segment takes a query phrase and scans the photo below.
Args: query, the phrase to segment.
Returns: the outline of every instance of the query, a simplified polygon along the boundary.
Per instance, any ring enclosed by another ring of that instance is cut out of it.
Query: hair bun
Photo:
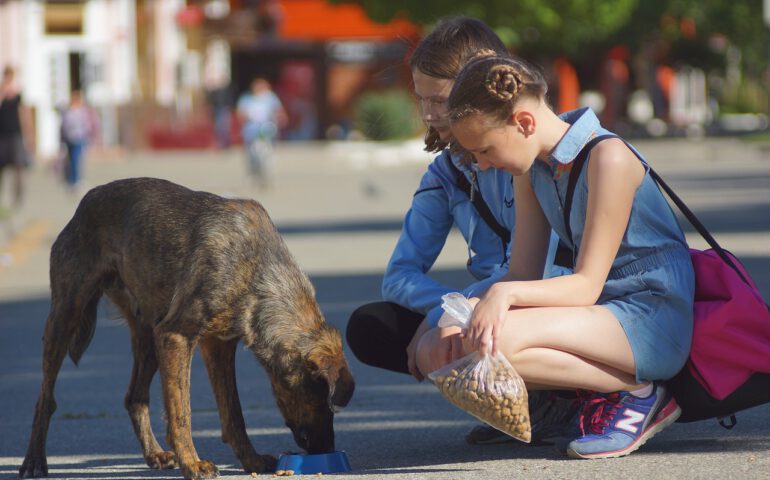
[[[512,66],[504,65],[496,65],[491,68],[487,76],[485,83],[486,90],[494,97],[502,101],[510,101],[517,95],[523,83],[520,75],[516,72]]]

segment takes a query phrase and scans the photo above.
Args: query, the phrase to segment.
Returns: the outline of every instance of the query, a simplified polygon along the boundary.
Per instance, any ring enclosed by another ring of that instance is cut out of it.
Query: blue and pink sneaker
[[[591,409],[590,417],[581,418],[582,435],[568,443],[565,450],[570,457],[588,459],[618,457],[627,455],[639,448],[650,438],[674,422],[681,415],[681,410],[674,399],[662,383],[654,382],[653,391],[647,398],[639,398],[627,392],[618,392],[604,395],[601,401],[597,395]]]

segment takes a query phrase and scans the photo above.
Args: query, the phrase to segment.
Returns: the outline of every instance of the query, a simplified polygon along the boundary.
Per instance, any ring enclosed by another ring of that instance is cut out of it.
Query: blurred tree
[[[707,67],[714,66],[713,48],[709,48],[709,40],[715,34],[722,34],[730,43],[741,50],[745,65],[750,74],[760,74],[767,66],[767,32],[762,13],[763,2],[759,0],[663,0],[649,1],[627,0],[469,0],[330,0],[331,3],[358,3],[374,21],[386,22],[397,16],[404,16],[419,24],[430,25],[443,15],[462,14],[476,17],[491,25],[506,43],[519,53],[529,57],[553,57],[560,55],[579,61],[586,60],[600,50],[622,42],[635,51],[653,36],[658,36],[670,44],[674,61],[681,60]]]
[[[418,2],[411,0],[329,0],[333,3],[358,3],[374,21],[386,22],[397,16],[404,16],[419,24],[430,25],[440,17],[455,14],[469,15],[481,19],[495,29],[504,42],[519,53],[536,56],[549,56],[564,55],[571,58],[581,58],[585,45],[600,42],[628,23],[639,0],[489,0],[482,2],[475,0],[422,0]]]

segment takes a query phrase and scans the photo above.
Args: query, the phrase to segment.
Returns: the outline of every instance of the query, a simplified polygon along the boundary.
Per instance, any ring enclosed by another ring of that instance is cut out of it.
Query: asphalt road
[[[400,222],[428,159],[414,142],[403,144],[314,144],[281,146],[277,182],[272,190],[258,192],[244,178],[240,151],[153,154],[145,152],[89,158],[85,174],[91,186],[127,176],[155,176],[219,194],[257,197],[267,208],[302,268],[310,274],[327,320],[342,329],[355,306],[378,299],[381,275],[400,228]],[[586,461],[568,460],[549,447],[532,447],[521,443],[480,447],[467,446],[462,437],[478,422],[443,400],[433,386],[399,375],[367,367],[347,354],[358,386],[349,407],[336,418],[337,447],[347,452],[354,471],[337,477],[436,479],[517,478],[538,479],[657,478],[713,478],[770,479],[770,404],[738,414],[738,425],[728,432],[713,421],[673,425],[627,458]],[[28,441],[34,406],[41,379],[41,336],[49,305],[47,276],[48,248],[74,210],[79,197],[64,191],[48,169],[40,165],[30,173],[28,201],[21,211],[0,225],[0,478],[16,478]],[[47,448],[50,477],[82,480],[155,479],[180,478],[178,470],[156,471],[146,468],[122,403],[129,379],[131,360],[127,329],[121,325],[114,308],[102,302],[95,337],[77,368],[67,358],[58,378],[56,393],[58,408],[51,422]],[[743,260],[767,299],[770,295],[770,152],[732,139],[696,141],[676,140],[637,143],[642,152],[710,228],[718,240]],[[297,449],[273,401],[265,374],[245,348],[237,356],[238,381],[248,432],[258,452],[276,454]],[[218,463],[222,477],[246,479],[228,446],[221,442],[215,403],[200,358],[195,356],[192,377],[193,436],[200,456]],[[468,280],[463,267],[466,252],[458,235],[453,235],[437,264],[436,276],[458,287]],[[156,434],[162,439],[164,430],[158,378],[151,391],[151,415]],[[694,246],[704,245],[690,230],[688,237]]]

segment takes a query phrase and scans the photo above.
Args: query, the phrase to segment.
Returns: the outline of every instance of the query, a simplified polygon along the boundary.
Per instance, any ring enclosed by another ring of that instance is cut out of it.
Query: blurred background
[[[73,90],[80,90],[98,118],[98,138],[89,155],[107,154],[130,149],[204,149],[237,145],[240,141],[233,105],[255,75],[268,77],[290,117],[279,135],[283,141],[370,139],[381,140],[419,136],[422,131],[411,94],[411,77],[406,60],[415,44],[439,17],[452,14],[473,15],[492,25],[514,53],[541,65],[550,83],[550,101],[558,112],[586,105],[593,107],[608,127],[628,136],[698,136],[754,133],[767,131],[770,0],[591,0],[484,0],[94,0],[72,1],[0,0],[0,66],[14,66],[24,104],[31,113],[31,149],[36,162],[46,163],[60,152],[61,113]],[[217,138],[214,127],[216,114],[230,116],[228,139]]]

